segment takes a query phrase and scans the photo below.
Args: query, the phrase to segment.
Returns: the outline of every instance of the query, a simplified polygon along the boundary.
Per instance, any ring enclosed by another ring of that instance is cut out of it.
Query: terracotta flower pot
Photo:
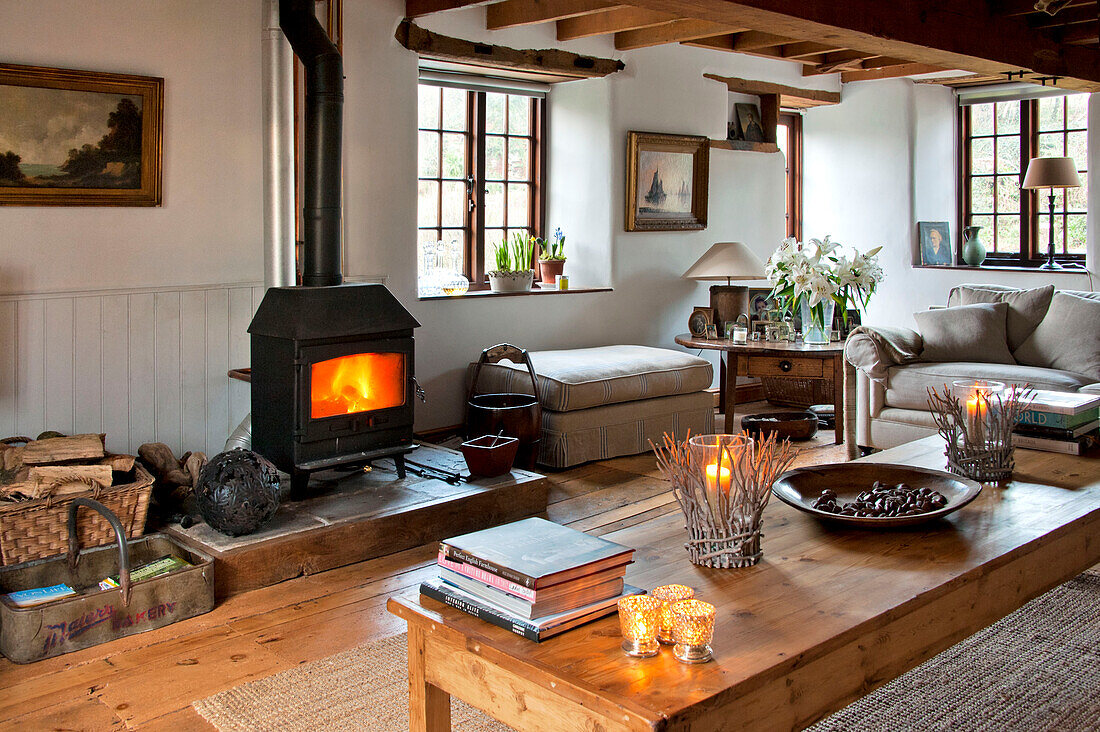
[[[544,283],[554,284],[556,281],[556,276],[562,274],[564,269],[565,260],[539,260],[540,281]]]

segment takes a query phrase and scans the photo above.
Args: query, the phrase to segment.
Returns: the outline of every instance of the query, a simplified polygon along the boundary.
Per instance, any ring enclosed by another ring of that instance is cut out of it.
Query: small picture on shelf
[[[735,114],[742,135],[741,139],[752,142],[765,142],[765,137],[759,109],[755,104],[747,103],[735,103]]]
[[[931,266],[949,266],[954,264],[949,222],[918,222],[919,244],[922,265]]]
[[[705,331],[705,338],[711,340],[717,340],[719,336],[718,333],[717,325],[712,323],[706,326]]]

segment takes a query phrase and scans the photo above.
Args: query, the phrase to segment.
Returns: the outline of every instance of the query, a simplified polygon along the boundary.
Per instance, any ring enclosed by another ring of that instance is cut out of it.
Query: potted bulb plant
[[[510,241],[503,242],[495,247],[495,261],[496,269],[487,273],[492,292],[525,292],[531,289],[534,277],[534,271],[532,267],[534,252],[534,240],[523,233],[516,232]]]
[[[565,237],[559,226],[554,232],[552,241],[538,240],[539,248],[539,259],[540,283],[555,284],[557,275],[563,274],[564,266],[566,259],[564,252]]]

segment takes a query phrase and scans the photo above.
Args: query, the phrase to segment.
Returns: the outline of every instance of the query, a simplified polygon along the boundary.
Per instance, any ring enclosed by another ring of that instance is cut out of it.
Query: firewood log
[[[23,456],[23,462],[28,465],[54,464],[67,461],[93,459],[98,460],[104,456],[104,434],[82,434],[68,437],[58,437],[32,441],[24,447]]]
[[[52,495],[65,495],[70,493],[87,491],[90,487],[89,481],[105,488],[112,486],[112,471],[110,465],[67,465],[63,466],[34,466],[29,469],[29,480],[36,485],[36,497],[44,497],[48,492]],[[72,489],[73,485],[80,488]]]
[[[100,465],[109,465],[113,471],[126,473],[132,470],[136,459],[134,455],[116,454],[109,454],[99,461]]]

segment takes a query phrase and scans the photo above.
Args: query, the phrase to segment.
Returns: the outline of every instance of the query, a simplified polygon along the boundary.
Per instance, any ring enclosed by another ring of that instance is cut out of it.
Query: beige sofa
[[[1003,335],[993,335],[997,342],[990,344],[991,328],[980,328],[980,332],[966,333],[966,310],[940,310],[936,316],[940,323],[958,315],[959,331],[949,335],[975,339],[976,360],[994,351],[1010,354],[998,363],[975,360],[949,361],[928,359],[930,348],[920,333],[909,329],[864,327],[855,330],[846,343],[845,429],[849,455],[854,457],[859,448],[885,449],[933,434],[937,430],[927,407],[927,388],[937,388],[960,379],[982,378],[1058,391],[1084,391],[1100,393],[1100,292],[1058,291],[1052,286],[1027,290],[991,285],[965,285],[950,290],[948,308],[993,303],[997,311],[1006,310],[995,303],[1007,303],[1007,315]]]

